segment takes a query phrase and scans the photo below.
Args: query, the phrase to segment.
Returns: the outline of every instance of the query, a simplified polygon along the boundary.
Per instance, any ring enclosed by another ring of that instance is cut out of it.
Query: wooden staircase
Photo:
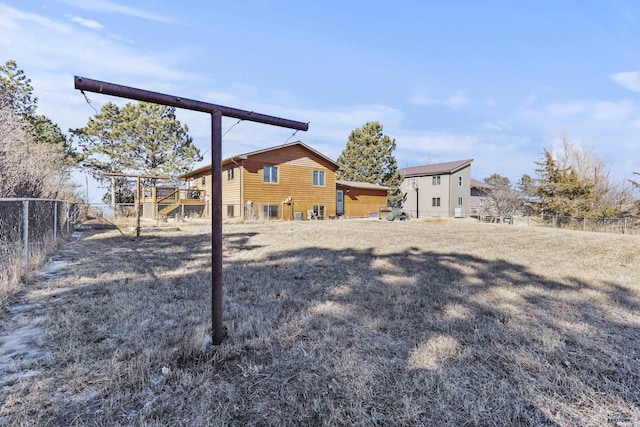
[[[169,214],[171,212],[179,207],[180,207],[180,202],[178,202],[170,205],[166,206],[159,211],[158,213],[160,216],[164,216]]]

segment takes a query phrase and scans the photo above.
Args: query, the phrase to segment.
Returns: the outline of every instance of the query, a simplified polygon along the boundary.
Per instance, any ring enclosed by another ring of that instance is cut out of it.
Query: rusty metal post
[[[141,223],[141,215],[140,208],[141,196],[140,192],[141,190],[140,179],[139,175],[136,179],[136,196],[134,202],[135,202],[136,222],[136,238],[140,237]]]
[[[215,346],[221,344],[225,337],[225,333],[223,323],[223,267],[222,262],[223,258],[222,253],[222,174],[221,170],[222,164],[221,150],[222,138],[222,113],[218,110],[212,112],[211,117],[211,142],[212,146],[211,153],[211,169],[212,173],[211,192],[212,246],[212,342]]]

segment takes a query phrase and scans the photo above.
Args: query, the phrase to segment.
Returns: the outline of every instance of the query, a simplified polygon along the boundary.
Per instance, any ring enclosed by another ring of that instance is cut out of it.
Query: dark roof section
[[[341,180],[336,180],[336,184],[346,187],[365,189],[384,190],[388,191],[392,188],[372,183]]]
[[[467,159],[455,161],[428,165],[418,166],[401,169],[399,172],[403,177],[424,176],[443,174],[451,174],[469,165],[473,162],[473,159]]]
[[[492,186],[482,181],[476,180],[472,178],[470,181],[470,187],[477,188],[481,188],[490,189],[494,188]]]
[[[298,145],[326,161],[330,164],[335,166],[336,170],[341,167],[336,162],[305,144],[299,140],[294,142],[255,151],[230,157],[222,161],[222,165],[224,165],[239,160],[244,160],[251,156],[260,154],[285,148],[292,146]],[[211,171],[211,165],[207,165],[182,175],[178,178],[186,179],[198,176]]]

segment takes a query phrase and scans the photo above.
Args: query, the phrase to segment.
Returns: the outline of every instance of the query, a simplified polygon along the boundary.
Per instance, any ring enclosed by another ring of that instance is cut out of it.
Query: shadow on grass
[[[72,347],[64,357],[90,359],[89,367],[113,381],[100,395],[105,422],[124,422],[116,413],[137,413],[135,420],[167,420],[218,421],[235,424],[466,425],[596,425],[605,423],[607,413],[617,411],[639,416],[640,368],[636,294],[616,283],[589,283],[576,278],[560,282],[533,273],[524,265],[462,253],[440,253],[411,247],[383,255],[374,249],[343,250],[309,247],[269,253],[263,258],[237,260],[234,254],[263,248],[250,242],[256,233],[225,233],[225,322],[230,338],[213,352],[201,346],[203,337],[210,332],[210,235],[162,235],[135,238],[115,236],[84,243],[83,256],[92,255],[93,265],[81,265],[74,273],[87,284],[68,290],[53,321],[60,326],[50,332],[52,340]],[[63,406],[51,419],[64,421],[79,409]],[[157,373],[162,366],[180,373],[166,378]],[[80,299],[91,311],[63,305]],[[141,397],[150,394],[157,397],[149,408]]]

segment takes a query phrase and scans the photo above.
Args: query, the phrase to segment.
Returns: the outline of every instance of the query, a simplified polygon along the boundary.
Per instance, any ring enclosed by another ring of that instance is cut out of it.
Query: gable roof
[[[342,180],[336,180],[336,184],[346,187],[365,189],[384,190],[391,190],[391,188],[389,187],[371,183],[363,182],[352,181]]]
[[[417,166],[402,169],[398,172],[404,177],[437,175],[440,174],[451,174],[469,165],[473,162],[473,159],[467,159],[436,164]]]
[[[234,156],[222,160],[222,165],[234,162],[238,160],[244,160],[250,157],[264,153],[283,149],[294,146],[299,146],[324,160],[336,168],[336,170],[340,168],[339,164],[328,157],[310,147],[299,140],[293,142],[280,145]],[[206,165],[178,177],[185,180],[211,171],[211,165]]]

